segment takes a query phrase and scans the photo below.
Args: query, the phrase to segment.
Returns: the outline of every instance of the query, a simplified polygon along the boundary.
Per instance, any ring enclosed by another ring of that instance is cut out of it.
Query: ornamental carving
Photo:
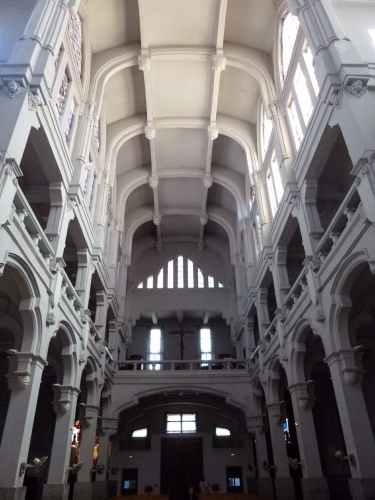
[[[367,91],[368,78],[351,78],[347,80],[349,81],[345,84],[345,91],[346,91],[350,94],[356,97],[362,97]]]

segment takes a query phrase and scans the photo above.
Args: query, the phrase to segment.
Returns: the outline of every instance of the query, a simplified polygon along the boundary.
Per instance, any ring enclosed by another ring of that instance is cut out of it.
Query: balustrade
[[[336,244],[337,241],[340,237],[357,211],[360,205],[360,198],[357,189],[356,183],[353,184],[344,198],[336,213],[324,234],[323,235],[317,247],[317,253],[322,263],[324,262],[331,253]]]
[[[128,361],[117,363],[117,369],[120,371],[148,371],[156,374],[165,371],[204,371],[209,372],[218,370],[231,371],[247,371],[249,363],[245,360],[225,359],[215,360],[176,360],[150,361],[144,360]]]
[[[49,259],[54,256],[54,251],[48,239],[38,221],[21,188],[18,186],[13,203],[14,207],[14,217],[21,229],[25,230],[28,235],[31,239],[33,246],[41,256],[47,267],[49,266]]]

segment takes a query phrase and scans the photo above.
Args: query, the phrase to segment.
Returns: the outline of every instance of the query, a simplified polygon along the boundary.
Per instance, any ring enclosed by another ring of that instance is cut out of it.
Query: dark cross
[[[184,330],[182,326],[179,330],[171,331],[170,334],[175,335],[179,335],[180,337],[180,360],[184,360],[184,336],[187,334],[194,334],[194,331]]]

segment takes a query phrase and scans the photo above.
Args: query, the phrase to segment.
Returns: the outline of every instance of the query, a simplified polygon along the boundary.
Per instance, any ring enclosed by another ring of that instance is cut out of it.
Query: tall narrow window
[[[297,151],[303,139],[303,132],[301,124],[295,102],[291,99],[288,106],[288,116],[290,121],[293,137]]]
[[[187,272],[188,288],[194,288],[194,266],[193,262],[189,259],[188,258],[187,265]]]
[[[202,271],[198,268],[197,274],[198,280],[198,288],[204,288],[204,279]]]
[[[271,161],[271,168],[274,184],[276,196],[278,203],[280,203],[282,197],[284,192],[284,188],[282,183],[280,171],[280,167],[278,161],[277,161],[275,153],[274,152]]]
[[[184,260],[183,256],[179,256],[177,260],[177,284],[178,288],[184,288]]]
[[[208,288],[214,288],[215,286],[215,284],[214,277],[210,276],[208,276]]]
[[[174,287],[174,261],[172,260],[168,262],[168,289],[173,289]]]
[[[161,330],[158,328],[154,328],[150,330],[149,353],[149,361],[154,362],[161,361]],[[151,370],[160,370],[160,363],[154,363],[149,366]]]
[[[309,121],[313,111],[313,105],[312,101],[308,87],[307,81],[302,71],[300,64],[298,64],[295,75],[294,80],[294,87],[298,100],[305,126]]]
[[[147,279],[147,289],[153,289],[154,287],[154,280],[153,276],[149,276]]]
[[[162,268],[159,273],[157,277],[157,287],[158,289],[162,289],[164,286],[164,269]]]
[[[313,55],[311,50],[307,42],[306,42],[303,49],[303,57],[306,67],[312,86],[314,90],[315,96],[317,96],[319,92],[319,85],[317,80],[313,62]]]
[[[272,119],[268,117],[266,111],[263,106],[262,123],[261,139],[262,145],[261,143],[262,149],[262,158],[264,159],[265,156],[269,146],[273,127],[273,123]]]
[[[210,328],[201,328],[200,333],[200,340],[201,360],[204,361],[210,361],[212,358],[212,347],[211,332]],[[208,366],[208,364],[206,363],[202,363],[201,366]]]
[[[285,17],[282,23],[281,46],[281,60],[282,74],[283,80],[285,80],[290,64],[294,48],[296,41],[299,28],[299,22],[298,17],[290,13],[288,13]]]

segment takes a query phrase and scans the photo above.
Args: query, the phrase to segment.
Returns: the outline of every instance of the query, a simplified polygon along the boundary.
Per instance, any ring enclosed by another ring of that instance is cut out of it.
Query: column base
[[[107,481],[97,481],[93,483],[92,482],[93,490],[93,500],[106,500],[109,498],[108,491],[108,486]]]
[[[257,494],[260,500],[273,500],[274,498],[274,491],[272,479],[270,477],[268,478],[259,478],[257,481]]]
[[[69,491],[69,485],[67,484],[45,484],[43,490],[43,500],[67,500]]]
[[[26,492],[26,488],[24,487],[13,488],[11,487],[0,487],[0,500],[24,500]]]
[[[352,497],[353,500],[373,500],[375,497],[375,478],[365,478],[363,479],[348,479],[348,481]]]
[[[275,481],[275,486],[276,490],[277,500],[292,500],[296,499],[294,483],[294,481],[291,477],[285,478],[277,478],[276,476]]]
[[[330,496],[327,483],[324,477],[318,478],[307,478],[301,479],[301,484],[303,492],[303,496],[304,500],[330,500]]]
[[[74,495],[73,500],[93,500],[93,485],[96,483],[88,482],[76,482],[74,486]]]

